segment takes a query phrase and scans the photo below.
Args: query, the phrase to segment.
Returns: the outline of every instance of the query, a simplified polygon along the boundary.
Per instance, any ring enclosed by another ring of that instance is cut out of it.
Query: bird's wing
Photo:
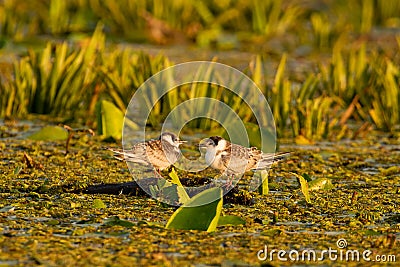
[[[227,149],[225,154],[221,157],[222,162],[223,162],[227,170],[227,173],[234,174],[242,174],[248,170],[249,170],[248,166],[252,163],[251,153],[250,153],[249,149],[246,148],[239,145],[233,144],[231,144]]]
[[[152,163],[158,166],[159,165],[171,165],[167,163],[169,161],[166,155],[165,156],[166,151],[167,153],[166,148],[163,148],[162,143],[158,140],[153,141],[155,142],[149,142],[147,148],[147,156]]]
[[[250,170],[255,168],[258,164],[262,158],[262,151],[261,151],[255,147],[252,147],[248,149],[249,157],[249,162],[247,168],[247,170]]]

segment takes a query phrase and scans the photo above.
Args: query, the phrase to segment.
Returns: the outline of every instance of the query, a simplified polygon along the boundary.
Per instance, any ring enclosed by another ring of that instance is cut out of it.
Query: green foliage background
[[[68,1],[25,1],[7,0],[0,3],[0,54],[13,59],[1,64],[2,74],[0,78],[0,117],[23,117],[31,113],[48,114],[96,127],[95,112],[97,103],[103,99],[111,100],[123,112],[135,90],[150,76],[173,64],[166,56],[152,56],[129,47],[117,45],[122,42],[142,42],[160,44],[206,47],[218,50],[233,49],[254,52],[254,57],[248,59],[247,67],[243,69],[264,92],[272,108],[279,136],[305,137],[310,140],[356,137],[372,126],[380,130],[391,132],[399,130],[400,75],[399,58],[400,38],[397,34],[400,23],[400,1],[359,0],[355,1],[244,1],[240,0],[208,1],[127,1],[72,0]],[[241,105],[241,100],[232,95],[224,98],[223,89],[204,85],[197,85],[179,88],[179,93],[173,92],[155,106],[149,123],[156,127],[176,104],[184,100],[196,90],[196,96],[211,96],[219,98],[237,111],[245,122],[254,123],[254,119],[249,110]],[[295,74],[288,62],[302,57],[311,62],[312,67],[301,71],[301,75]],[[188,127],[210,130],[220,127],[215,122],[192,122]],[[268,64],[276,64],[276,72],[272,75],[265,69]]]

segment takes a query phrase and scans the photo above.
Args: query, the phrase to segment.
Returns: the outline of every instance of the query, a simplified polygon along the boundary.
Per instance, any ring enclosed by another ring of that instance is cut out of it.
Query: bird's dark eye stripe
[[[219,136],[213,136],[209,138],[215,145],[218,145],[219,142],[222,138]]]

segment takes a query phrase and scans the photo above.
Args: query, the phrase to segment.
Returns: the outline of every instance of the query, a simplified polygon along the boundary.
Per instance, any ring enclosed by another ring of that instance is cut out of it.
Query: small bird
[[[147,165],[151,165],[155,168],[158,173],[174,164],[178,160],[181,155],[181,152],[178,146],[186,142],[179,139],[175,134],[168,132],[163,132],[157,140],[151,140],[144,142],[139,143],[134,145],[131,149],[127,150],[108,148],[108,150],[115,152],[114,157],[120,160],[124,160],[131,162]]]
[[[226,140],[219,136],[213,136],[206,139],[198,146],[201,148],[206,148],[205,159],[206,163],[213,168],[218,170],[227,175],[232,177],[236,175],[244,173],[251,170],[261,170],[270,167],[274,162],[282,159],[291,153],[285,152],[276,154],[274,153],[264,153],[255,147],[248,148],[237,144],[234,144]]]

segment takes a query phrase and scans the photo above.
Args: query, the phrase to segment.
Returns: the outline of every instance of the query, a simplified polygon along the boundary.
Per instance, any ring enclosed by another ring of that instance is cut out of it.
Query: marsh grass
[[[395,130],[400,121],[399,114],[400,93],[399,89],[400,71],[396,63],[397,57],[390,58],[383,52],[373,49],[367,49],[365,43],[348,50],[339,40],[335,45],[331,59],[326,63],[319,63],[316,67],[301,83],[294,81],[287,75],[286,64],[289,55],[283,54],[271,85],[264,80],[266,58],[257,55],[249,64],[248,74],[260,88],[269,101],[275,120],[278,136],[287,135],[287,129],[291,127],[293,136],[301,135],[312,140],[345,137],[348,130],[347,122],[370,122],[378,129],[391,132]],[[124,112],[132,96],[139,86],[151,76],[172,64],[166,57],[159,55],[155,57],[126,48],[109,51],[105,47],[105,38],[100,24],[92,37],[77,49],[65,42],[57,43],[49,42],[42,51],[31,50],[13,65],[12,75],[2,77],[0,101],[1,105],[0,116],[24,116],[30,113],[50,114],[75,119],[93,120],[96,103],[103,99],[109,100]],[[251,109],[239,96],[227,89],[213,84],[201,83],[194,83],[181,86],[169,92],[152,108],[148,123],[156,128],[177,105],[189,99],[206,97],[222,101],[234,111],[246,123],[257,123]],[[209,130],[220,128],[220,123],[229,123],[231,117],[219,122],[205,118],[194,120],[188,123],[188,127]],[[215,76],[216,80],[221,79],[213,68],[199,69],[197,75],[210,79]],[[210,117],[219,110],[211,109],[206,102],[200,102],[196,108]],[[144,100],[149,103],[155,102],[158,97],[158,90],[155,86]],[[230,89],[240,91],[242,86],[242,80],[231,79]],[[257,100],[254,96],[245,93],[245,98],[256,106]],[[194,110],[189,109],[182,113],[182,118],[189,118]]]
[[[9,93],[9,99],[5,110],[5,115],[14,115],[13,111],[19,111],[18,115],[25,115],[29,113],[60,115],[68,117],[73,115],[81,109],[84,109],[93,94],[96,75],[92,67],[96,64],[96,58],[95,53],[104,47],[104,36],[99,28],[95,32],[87,45],[73,50],[66,42],[58,43],[53,43],[49,42],[43,50],[37,52],[30,49],[27,54],[14,64],[13,74],[13,78],[2,84],[2,89]]]
[[[143,0],[133,1],[126,0],[116,1],[83,0],[59,1],[55,0],[22,2],[15,0],[9,0],[0,2],[0,35],[6,40],[21,41],[30,37],[45,34],[50,34],[58,36],[93,31],[98,22],[103,22],[111,36],[128,40],[142,41],[149,40],[161,44],[173,42],[175,38],[181,41],[194,42],[201,46],[209,46],[221,43],[232,42],[227,47],[235,46],[234,42],[223,36],[235,35],[233,39],[245,43],[251,40],[260,38],[266,40],[272,37],[287,35],[296,36],[296,44],[313,44],[322,49],[329,48],[334,44],[334,40],[341,35],[345,35],[350,38],[355,35],[370,33],[376,27],[398,27],[400,23],[400,4],[397,0],[375,1],[371,0],[339,1],[307,2],[295,0],[285,1],[280,0],[268,1],[231,1],[227,0],[219,1],[214,0],[198,1],[169,0],[165,1],[155,0],[147,1]]]
[[[368,57],[364,44],[361,48],[348,51],[336,50],[329,64],[320,64],[315,74],[310,74],[302,84],[291,81],[285,74],[287,55],[283,55],[277,69],[272,87],[268,87],[263,80],[263,59],[257,56],[250,64],[250,74],[261,87],[270,103],[279,135],[283,135],[288,126],[292,128],[293,136],[302,135],[310,139],[323,139],[335,135],[334,129],[344,127],[338,123],[347,108],[351,105],[355,105],[354,112],[346,115],[354,121],[369,121],[381,130],[393,131],[399,123],[399,83],[400,71],[394,62],[383,54],[373,50]],[[143,53],[137,53],[127,50],[116,50],[109,52],[104,50],[104,37],[99,30],[86,46],[74,51],[67,43],[48,44],[43,51],[35,52],[31,50],[27,54],[14,64],[13,75],[14,79],[1,83],[1,116],[17,115],[21,116],[31,113],[47,114],[78,117],[88,111],[93,115],[93,102],[102,99],[109,99],[123,112],[135,90],[148,78],[171,64],[164,56],[151,57]],[[185,100],[202,97],[221,100],[233,109],[244,122],[255,122],[252,112],[239,96],[222,87],[201,83],[195,83],[188,85],[184,85],[170,92],[153,107],[149,120],[153,127],[157,127],[170,111]],[[208,130],[220,127],[218,122],[204,119],[189,122],[188,127]],[[159,94],[155,92],[148,94],[150,103]],[[240,88],[242,81],[237,81],[229,88]],[[213,69],[203,70],[210,77],[215,74]],[[210,118],[215,110],[208,110]],[[197,109],[203,110],[209,106],[204,106]],[[189,109],[186,115],[190,117]]]
[[[365,43],[346,51],[342,46],[335,48],[331,60],[331,64],[319,66],[321,77],[320,81],[322,86],[319,90],[321,93],[324,89],[328,95],[337,97],[343,101],[346,108],[353,102],[355,98],[360,100],[355,102],[356,108],[352,118],[356,119],[359,117],[363,120],[372,122],[378,129],[389,131],[393,131],[396,125],[400,124],[399,115],[399,99],[400,95],[399,86],[399,78],[400,72],[395,62],[396,58],[390,59],[384,52],[372,49],[367,50]]]
[[[272,85],[267,84],[260,79],[263,75],[263,70],[261,66],[265,64],[265,59],[258,57],[251,63],[251,75],[260,86],[268,99],[273,113],[277,129],[278,136],[283,136],[286,129],[290,127],[294,136],[302,135],[312,140],[328,138],[333,139],[344,137],[348,129],[347,122],[371,122],[377,129],[393,132],[399,124],[399,99],[400,95],[399,86],[399,69],[396,64],[396,56],[392,59],[383,52],[375,49],[367,49],[366,42],[349,49],[344,46],[344,39],[339,39],[335,44],[332,56],[327,63],[319,63],[314,70],[300,84],[296,81],[291,80],[287,74],[286,70],[287,54],[283,55],[277,68]]]

